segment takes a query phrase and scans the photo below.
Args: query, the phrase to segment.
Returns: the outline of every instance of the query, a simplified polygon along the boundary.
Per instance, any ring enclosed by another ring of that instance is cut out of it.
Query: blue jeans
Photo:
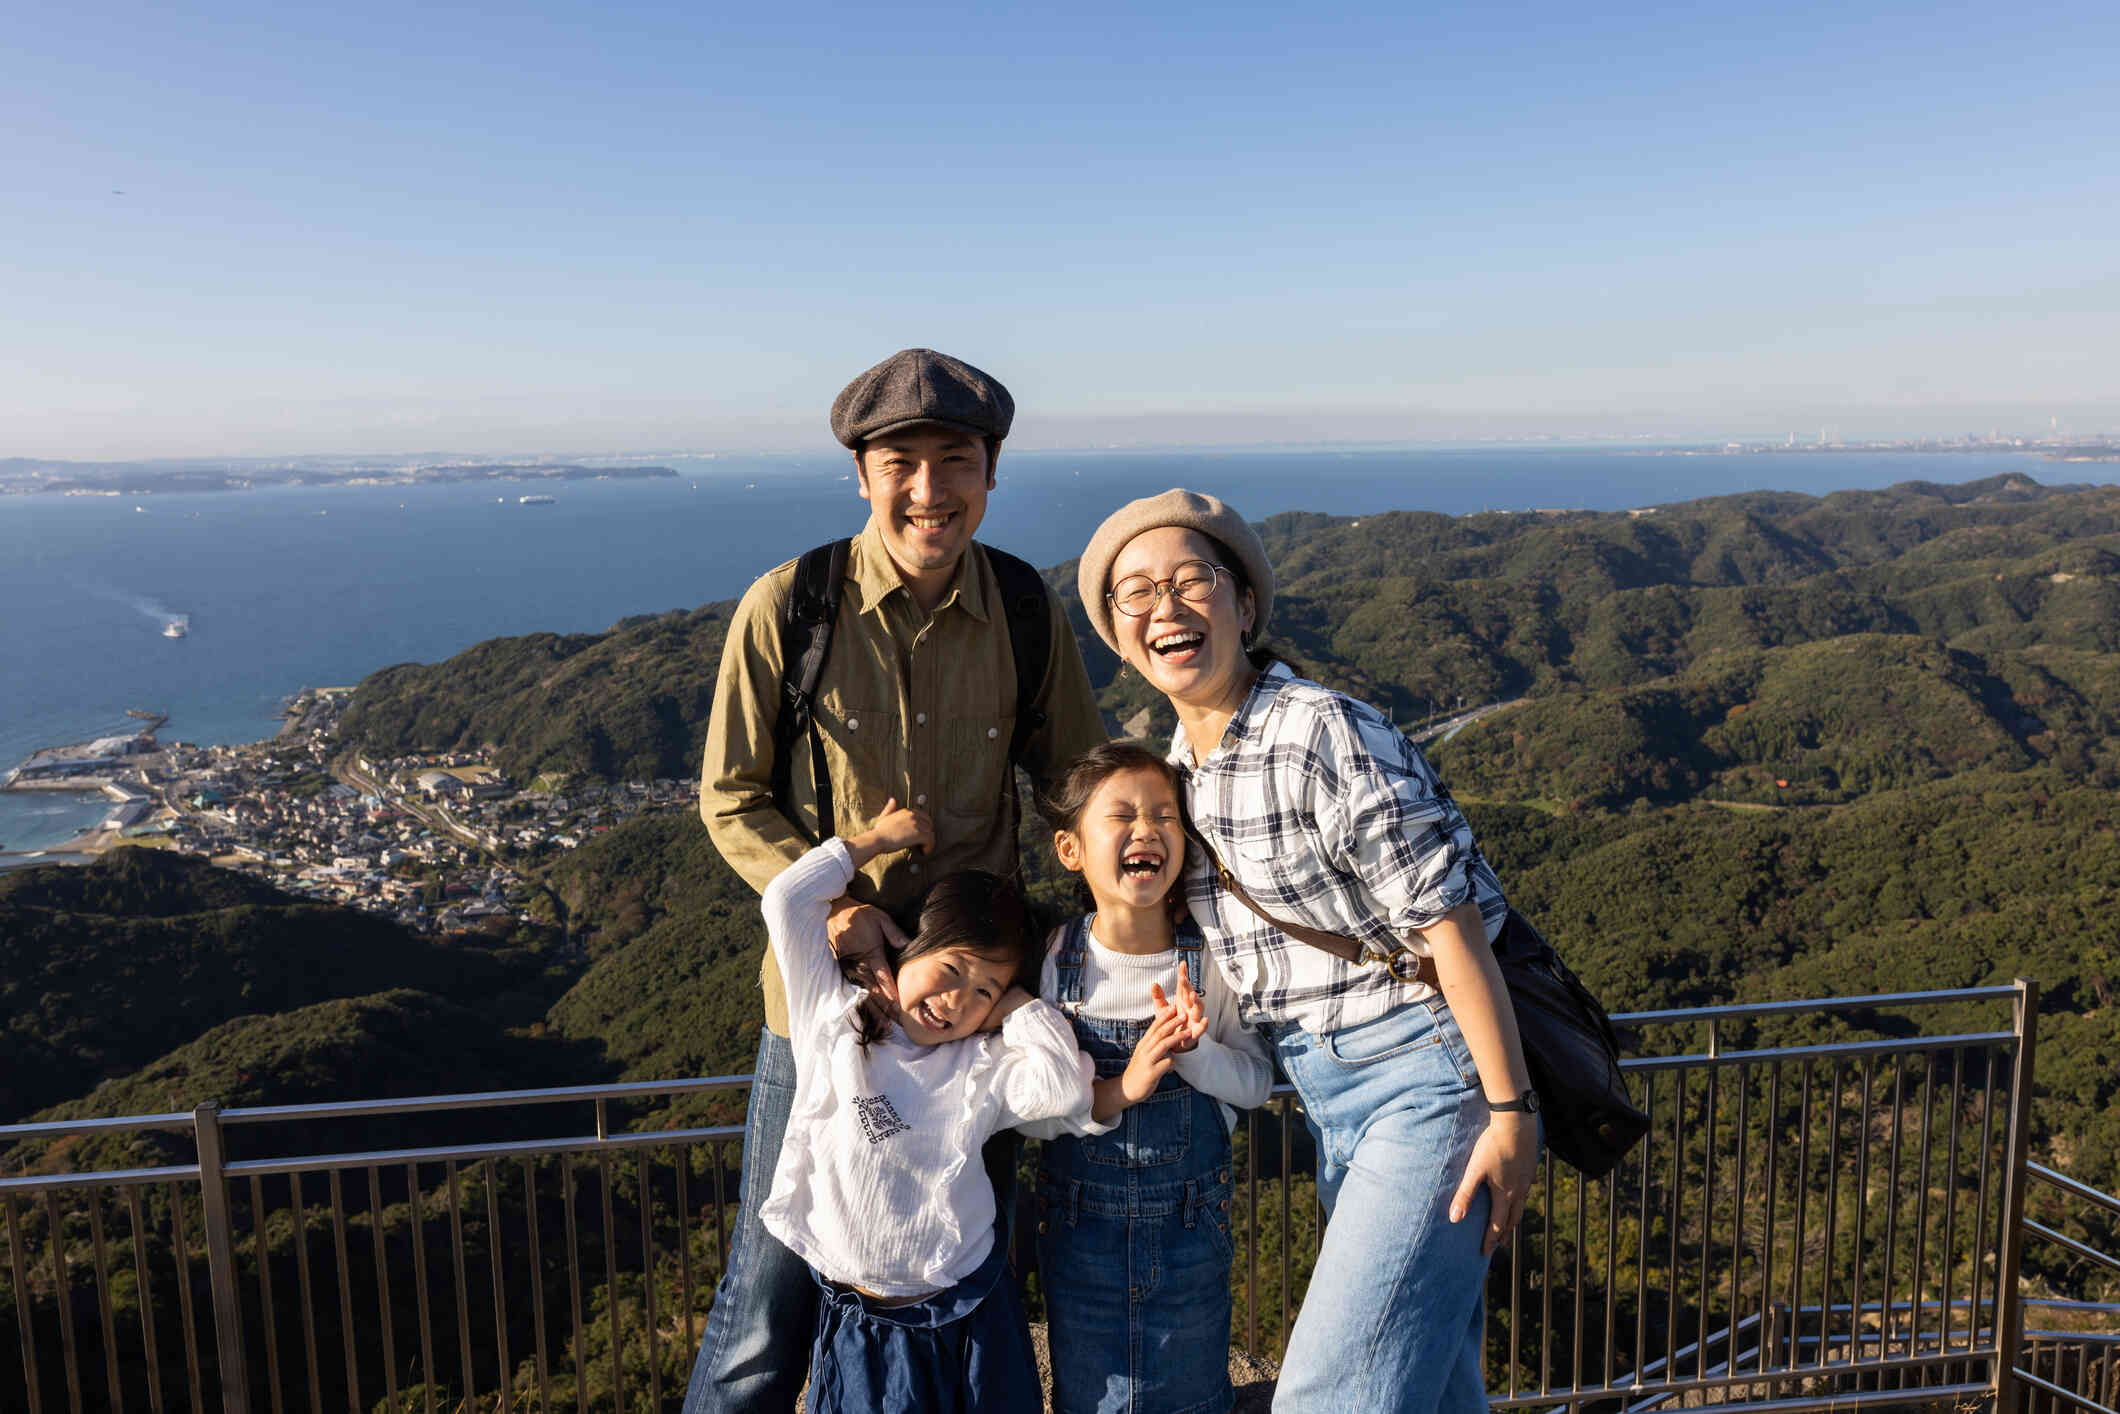
[[[1004,1249],[997,1243],[977,1270],[947,1290],[906,1306],[881,1306],[821,1282],[822,1302],[812,1357],[813,1377],[806,1406],[814,1414],[1022,1414],[1042,1408],[1043,1398],[1034,1355]]]
[[[791,1042],[762,1027],[747,1110],[739,1195],[741,1206],[725,1274],[718,1283],[686,1394],[682,1414],[786,1414],[791,1411],[809,1373],[811,1344],[818,1322],[818,1290],[809,1266],[764,1228],[757,1215],[770,1190],[794,1098],[796,1070]],[[984,1155],[995,1189],[997,1216],[996,1245],[1005,1258],[1014,1223],[1016,1134],[1006,1130],[989,1141]]]
[[[769,1193],[794,1096],[796,1073],[791,1043],[763,1027],[748,1104],[739,1195],[741,1206],[727,1267],[716,1289],[683,1408],[684,1414],[781,1414],[791,1411],[808,1375],[811,1341],[817,1324],[818,1290],[809,1267],[764,1228],[756,1215]]]
[[[1273,1407],[1277,1414],[1486,1414],[1483,1368],[1485,1258],[1480,1250],[1490,1205],[1484,1186],[1461,1222],[1450,1222],[1448,1208],[1488,1117],[1476,1070],[1454,1019],[1438,996],[1320,1038],[1287,1024],[1273,1031],[1282,1066],[1301,1098],[1318,1148],[1318,1196],[1329,1219],[1314,1272],[1287,1349]]]

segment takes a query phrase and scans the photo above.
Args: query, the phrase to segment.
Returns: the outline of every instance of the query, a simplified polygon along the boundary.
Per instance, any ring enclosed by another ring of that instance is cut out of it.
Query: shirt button
[[[922,866],[917,862],[912,862],[909,867],[911,873],[916,875],[922,872]]]
[[[916,715],[916,725],[924,725],[927,720],[927,714],[921,712]]]
[[[993,727],[989,727],[987,734],[988,739],[994,739],[998,737],[998,728]]]
[[[847,728],[851,731],[858,730],[859,722],[857,718],[850,718],[846,721]]]
[[[928,797],[924,792],[916,796],[914,803],[917,805],[925,805]]]

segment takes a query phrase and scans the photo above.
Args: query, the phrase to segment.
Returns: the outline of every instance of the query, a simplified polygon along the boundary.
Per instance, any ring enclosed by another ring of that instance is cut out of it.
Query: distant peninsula
[[[234,491],[276,486],[376,485],[389,486],[491,481],[528,482],[675,478],[677,471],[661,465],[611,465],[571,462],[456,460],[392,462],[320,457],[269,461],[224,461],[73,462],[15,458],[0,460],[0,494],[143,495],[180,492]]]

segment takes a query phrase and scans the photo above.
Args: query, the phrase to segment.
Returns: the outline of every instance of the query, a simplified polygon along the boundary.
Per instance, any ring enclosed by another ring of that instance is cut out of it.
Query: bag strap
[[[1416,982],[1441,990],[1432,958],[1415,953],[1402,942],[1390,952],[1350,937],[1286,922],[1273,916],[1258,905],[1200,835],[1190,837],[1202,849],[1221,887],[1253,914],[1285,934],[1352,965],[1380,964],[1401,982]]]
[[[1021,764],[1030,735],[1047,722],[1047,715],[1037,704],[1042,696],[1052,643],[1047,587],[1036,569],[1020,558],[989,546],[983,546],[999,586],[1008,630],[1016,682],[1016,715],[1008,755],[1012,764]]]
[[[806,552],[799,558],[780,631],[783,664],[782,699],[775,719],[771,795],[784,815],[813,845],[836,834],[829,771],[814,718],[816,691],[831,644],[852,539],[843,538]],[[818,828],[813,834],[796,813],[792,797],[792,756],[796,737],[808,735]]]

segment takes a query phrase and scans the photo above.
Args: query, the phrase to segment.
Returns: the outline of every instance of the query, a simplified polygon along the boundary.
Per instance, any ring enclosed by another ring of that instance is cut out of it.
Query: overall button
[[[1048,1223],[1041,1220],[1038,1225],[1038,1232],[1042,1235],[1049,1233]]]

